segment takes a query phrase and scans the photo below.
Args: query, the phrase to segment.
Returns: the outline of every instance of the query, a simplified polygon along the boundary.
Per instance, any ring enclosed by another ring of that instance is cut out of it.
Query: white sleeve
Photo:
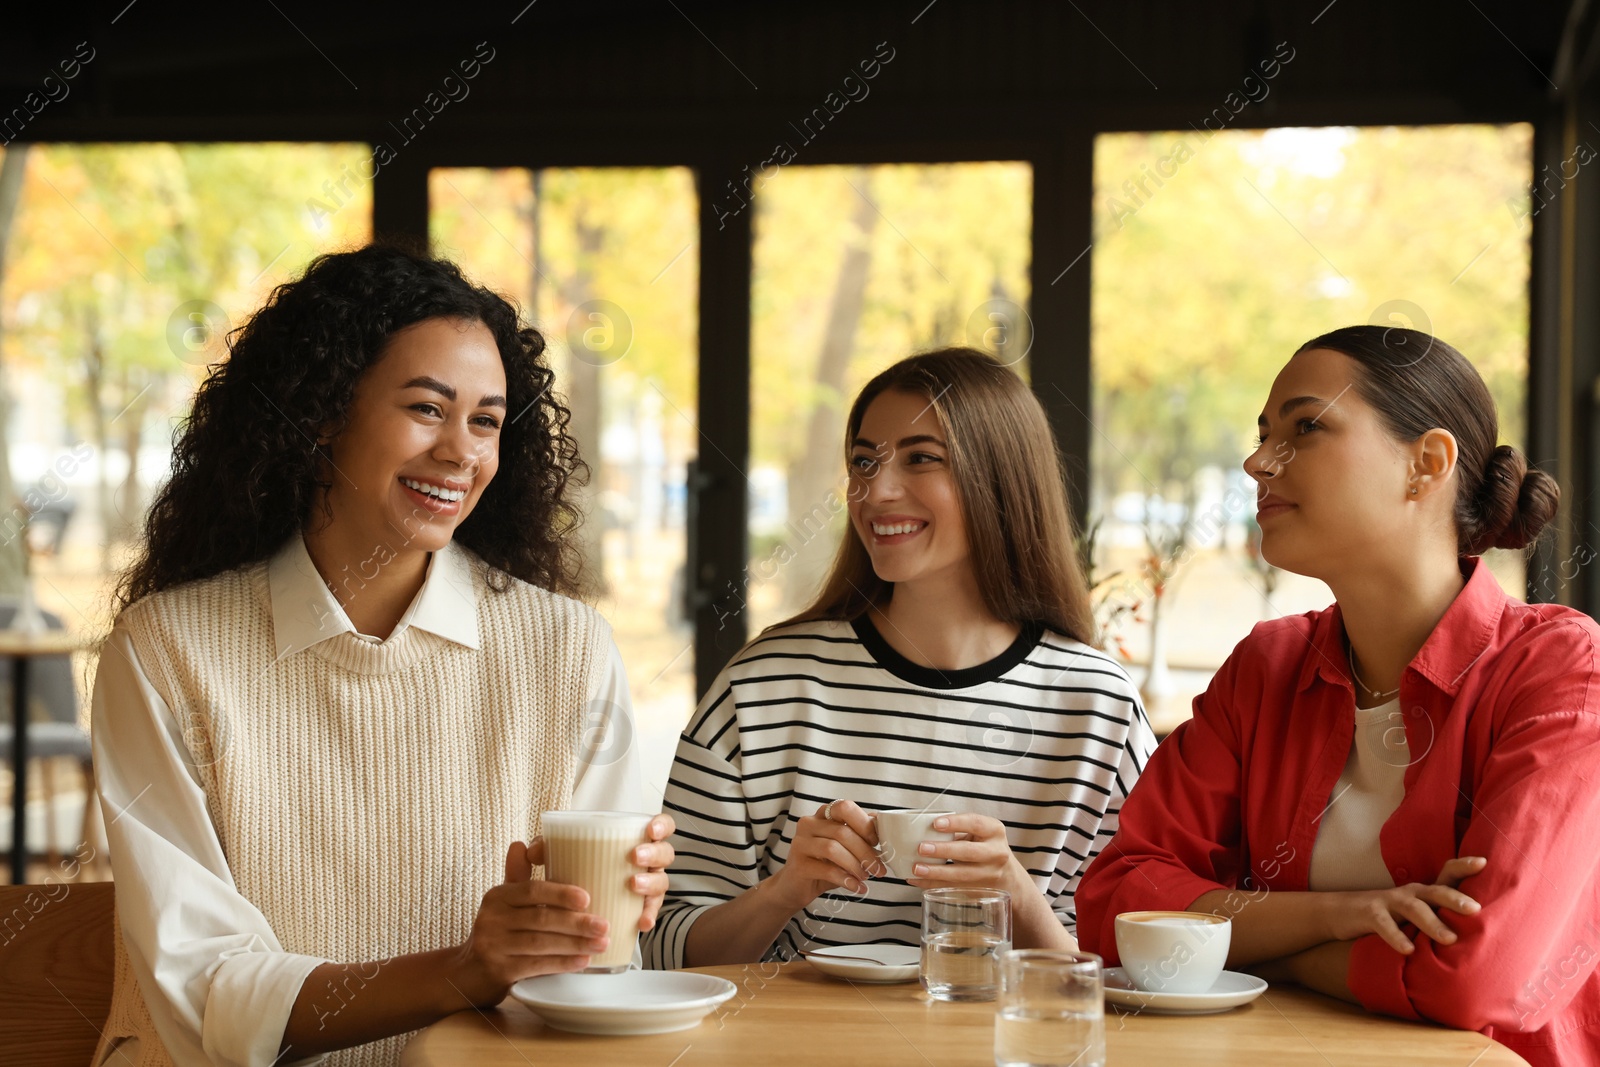
[[[274,1065],[291,1010],[308,975],[326,960],[285,952],[263,914],[237,890],[209,815],[198,775],[174,714],[150,682],[125,631],[117,629],[102,650],[92,701],[92,740],[96,785],[104,818],[123,940],[158,1034],[176,1064]],[[324,1057],[281,1062],[315,1064]]]
[[[641,773],[631,701],[624,665],[614,639],[608,637],[608,661],[589,701],[584,720],[584,735],[580,743],[571,806],[571,810],[607,810],[643,812]],[[636,943],[632,964],[636,970],[643,966],[641,949]]]
[[[642,777],[632,705],[623,661],[614,640],[608,636],[608,660],[590,697],[584,720],[584,735],[579,746],[571,806],[573,810],[643,811]]]

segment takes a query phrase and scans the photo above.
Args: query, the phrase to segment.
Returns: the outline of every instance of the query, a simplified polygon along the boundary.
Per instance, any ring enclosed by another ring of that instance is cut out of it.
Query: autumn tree
[[[165,475],[164,469],[140,470],[139,450],[151,427],[181,417],[204,366],[225,356],[224,335],[261,304],[271,286],[292,276],[315,252],[362,243],[370,229],[370,190],[353,189],[330,204],[325,187],[360,156],[357,145],[92,145],[38,147],[20,194],[12,262],[2,295],[14,326],[5,339],[5,357],[53,375],[73,389],[75,422],[85,426],[98,460],[97,510],[104,529],[102,566],[110,568],[113,541],[130,536],[142,522],[145,489]],[[113,449],[127,459],[121,485],[112,486],[108,476]]]

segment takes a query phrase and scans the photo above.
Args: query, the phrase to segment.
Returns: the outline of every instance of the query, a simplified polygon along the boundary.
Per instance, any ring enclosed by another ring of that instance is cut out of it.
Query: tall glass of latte
[[[542,832],[545,842],[545,876],[548,881],[579,886],[590,896],[589,912],[608,921],[609,948],[593,956],[586,972],[611,973],[627,970],[632,961],[644,899],[628,885],[632,876],[645,870],[629,861],[631,851],[644,842],[651,815],[617,811],[571,811],[542,813]]]

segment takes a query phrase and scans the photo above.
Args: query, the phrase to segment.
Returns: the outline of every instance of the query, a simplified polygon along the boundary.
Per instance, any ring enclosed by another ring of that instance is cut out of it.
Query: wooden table
[[[589,1067],[665,1067],[845,1064],[870,1064],[874,1067],[964,1067],[993,1064],[994,1003],[934,1003],[916,983],[889,985],[847,983],[824,977],[805,962],[697,969],[735,982],[740,992],[693,1030],[651,1036],[601,1037],[565,1033],[547,1027],[521,1003],[509,998],[495,1011],[464,1011],[443,1020],[414,1037],[401,1056],[404,1067],[468,1064],[486,1067],[581,1063]],[[1108,1005],[1106,1022],[1108,1062],[1117,1067],[1304,1063],[1344,1067],[1414,1065],[1492,1067],[1526,1065],[1524,1059],[1481,1035],[1370,1015],[1353,1006],[1293,987],[1272,988],[1251,1004],[1222,1014],[1194,1017],[1118,1014]]]
[[[0,629],[0,656],[11,660],[13,727],[12,750],[13,787],[12,794],[13,822],[11,843],[11,885],[27,883],[27,864],[29,856],[26,832],[28,741],[27,735],[28,721],[27,682],[31,660],[37,657],[69,654],[90,646],[83,638],[62,630],[35,632]],[[87,797],[85,803],[94,803],[94,797]]]

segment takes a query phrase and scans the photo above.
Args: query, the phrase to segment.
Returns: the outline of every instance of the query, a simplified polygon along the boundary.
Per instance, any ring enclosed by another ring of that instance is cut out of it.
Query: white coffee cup
[[[631,964],[645,898],[630,887],[631,876],[646,870],[628,861],[630,852],[645,841],[652,815],[610,811],[543,812],[541,828],[545,843],[545,876],[548,881],[579,886],[590,895],[588,912],[608,921],[609,948],[592,956],[587,971],[608,973],[627,970]]]
[[[1154,993],[1204,993],[1212,987],[1223,972],[1231,940],[1231,921],[1223,917],[1204,913],[1171,911],[1143,911],[1118,914],[1115,919],[1115,941],[1123,970],[1138,989]]]
[[[955,834],[947,831],[934,831],[933,824],[937,819],[955,814],[948,811],[928,811],[921,809],[900,809],[873,813],[872,817],[877,827],[879,855],[894,878],[907,879],[913,877],[913,866],[919,858],[918,846],[924,841],[950,841],[955,839]]]

